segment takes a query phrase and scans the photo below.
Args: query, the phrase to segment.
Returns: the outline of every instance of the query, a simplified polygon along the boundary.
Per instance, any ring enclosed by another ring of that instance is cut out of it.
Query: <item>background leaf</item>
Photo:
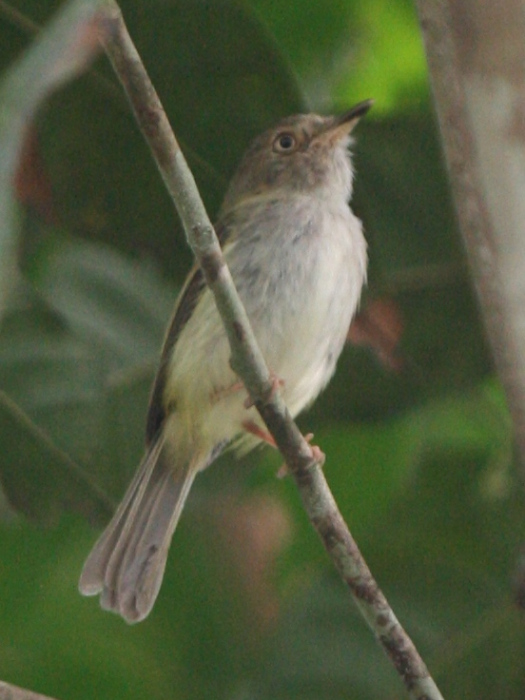
[[[17,162],[29,124],[42,100],[64,83],[84,70],[99,50],[94,2],[76,0],[58,16],[50,29],[41,35],[33,47],[5,76],[0,86],[0,299],[0,318],[6,304],[6,299],[16,278],[17,219],[11,190],[16,173]]]
[[[1,469],[0,480],[11,505],[29,517],[47,525],[56,524],[64,508],[71,508],[80,512],[97,525],[103,523],[113,511],[114,505],[87,475],[83,473],[71,459],[52,444],[44,433],[38,430],[28,417],[4,394],[0,392],[0,441],[7,453],[15,453],[19,456],[16,466],[11,460],[6,460]]]

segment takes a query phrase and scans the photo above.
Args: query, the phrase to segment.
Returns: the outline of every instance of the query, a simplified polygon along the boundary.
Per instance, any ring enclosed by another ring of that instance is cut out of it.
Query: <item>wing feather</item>
[[[194,265],[189,274],[179,295],[175,309],[164,340],[157,372],[151,391],[146,425],[146,443],[148,447],[156,439],[160,432],[166,416],[166,408],[164,400],[164,394],[170,357],[183,329],[191,317],[205,290],[206,284],[202,270],[198,265]],[[232,229],[224,220],[215,227],[221,246],[225,245],[226,241],[231,238]]]

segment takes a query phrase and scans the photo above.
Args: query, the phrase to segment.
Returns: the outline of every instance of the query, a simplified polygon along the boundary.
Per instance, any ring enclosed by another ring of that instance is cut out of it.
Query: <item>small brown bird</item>
[[[353,170],[349,152],[350,132],[373,103],[366,100],[339,117],[323,117],[313,114],[293,116],[256,138],[243,157],[224,200],[216,229],[235,283],[268,366],[282,382],[282,395],[293,417],[310,405],[332,377],[366,278],[367,248],[360,223],[348,206],[352,191]],[[229,365],[230,349],[215,303],[199,268],[193,268],[181,293],[166,337],[152,393],[147,422],[146,453],[124,499],[85,563],[78,588],[85,595],[101,594],[101,606],[119,613],[129,622],[139,621],[149,614],[161,585],[171,539],[195,476],[214,461],[228,444],[243,453],[260,444],[266,430],[256,410],[246,405],[247,392]]]

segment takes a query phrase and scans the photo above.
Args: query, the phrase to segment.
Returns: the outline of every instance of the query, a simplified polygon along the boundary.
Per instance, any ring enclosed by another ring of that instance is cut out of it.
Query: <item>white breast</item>
[[[343,347],[350,323],[358,303],[366,272],[366,246],[359,221],[355,218],[346,203],[330,207],[321,207],[310,199],[300,198],[294,203],[287,202],[287,214],[267,230],[264,242],[257,246],[257,254],[265,281],[262,294],[254,297],[241,288],[240,292],[253,325],[255,333],[270,369],[284,381],[283,394],[291,413],[295,415],[314,400],[333,374],[336,362]]]

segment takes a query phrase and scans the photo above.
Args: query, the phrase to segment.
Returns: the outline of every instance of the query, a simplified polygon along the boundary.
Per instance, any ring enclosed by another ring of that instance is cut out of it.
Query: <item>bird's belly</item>
[[[347,271],[331,270],[329,277],[319,270],[299,293],[298,301],[277,312],[269,306],[268,313],[270,317],[268,324],[255,326],[255,332],[270,370],[283,380],[283,395],[289,409],[294,416],[313,401],[330,379],[335,369],[335,365],[343,347],[353,313],[358,301],[358,294],[353,288]]]
[[[275,259],[266,263],[267,276],[263,292],[254,304],[254,295],[240,290],[257,339],[270,370],[283,380],[283,395],[290,411],[294,416],[313,401],[330,379],[344,344],[351,320],[358,303],[365,276],[366,250],[359,223],[347,209],[342,215],[325,218],[324,225],[315,229],[314,240],[298,241],[297,245],[282,245],[274,249]],[[302,244],[307,248],[300,250],[297,246]],[[349,225],[355,223],[355,230]]]

